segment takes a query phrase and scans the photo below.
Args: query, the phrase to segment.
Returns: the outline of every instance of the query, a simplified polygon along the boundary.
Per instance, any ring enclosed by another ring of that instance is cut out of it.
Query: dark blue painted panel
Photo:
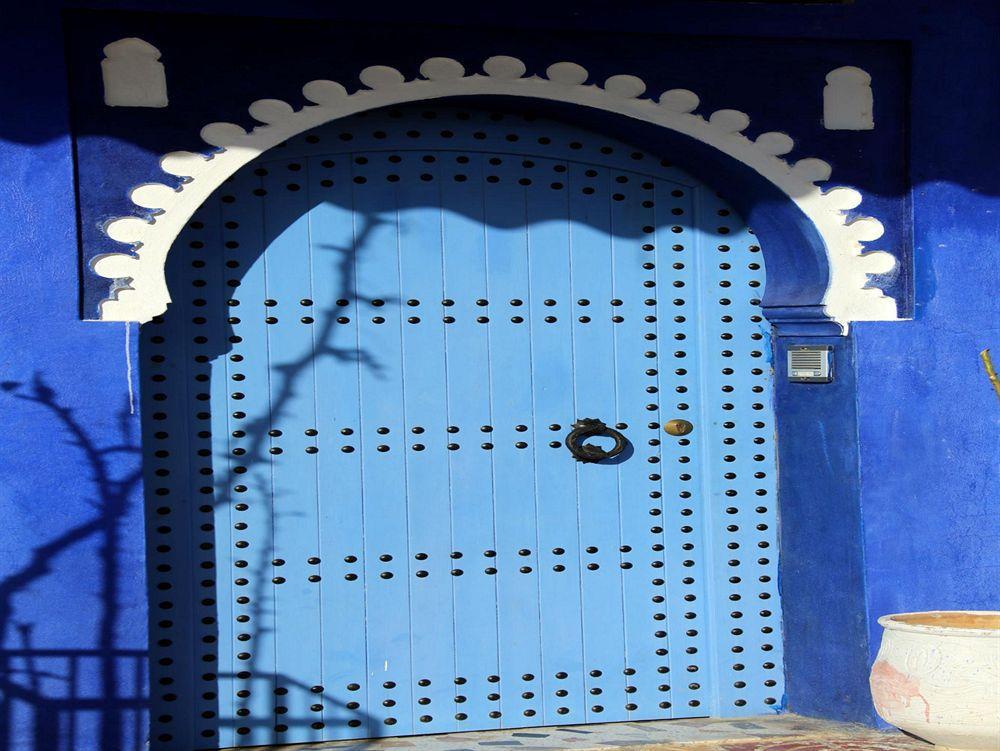
[[[552,61],[571,59],[589,68],[594,82],[625,71],[644,77],[652,94],[676,87],[691,88],[703,98],[702,111],[733,107],[751,114],[753,132],[786,131],[798,140],[793,157],[819,156],[834,164],[834,184],[854,184],[868,196],[862,210],[882,218],[888,231],[876,246],[902,258],[897,277],[888,281],[891,294],[899,295],[904,313],[910,309],[909,210],[905,179],[905,83],[907,59],[902,45],[738,39],[717,40],[726,52],[722,57],[710,41],[665,36],[640,44],[627,36],[607,40],[590,32],[552,33],[525,31],[517,35],[473,28],[458,36],[451,28],[428,26],[415,46],[408,26],[332,24],[269,21],[266,25],[240,20],[220,36],[219,28],[165,15],[79,14],[68,37],[71,60],[78,60],[72,88],[79,155],[85,257],[90,257],[110,247],[99,226],[110,217],[135,211],[125,198],[132,185],[164,177],[156,165],[160,154],[179,149],[206,150],[196,137],[201,125],[220,119],[250,125],[245,107],[265,94],[302,105],[301,85],[315,78],[332,78],[353,89],[360,69],[371,64],[397,65],[409,78],[426,55],[449,55],[461,60],[471,72],[480,68],[484,50],[523,57],[531,72],[542,72]],[[737,201],[737,207],[771,244],[800,285],[777,283],[770,293],[784,305],[794,305],[813,289],[825,286],[825,268],[816,267],[819,249],[797,210],[786,210],[787,200],[755,173],[681,137],[584,110],[570,114],[569,120],[634,141],[633,132],[645,130],[653,142],[638,144],[668,155]],[[103,106],[98,67],[84,63],[107,40],[127,33],[156,43],[170,63],[173,104],[165,110],[123,110]],[[822,129],[820,102],[825,73],[848,60],[867,69],[879,83],[876,117],[892,126],[858,134],[831,133]],[[85,309],[90,316],[106,282],[88,274]],[[811,100],[814,106],[771,108],[773,100]],[[205,50],[197,60],[172,51],[173,44]],[[260,73],[250,78],[227,62],[234,58]],[[209,83],[202,74],[206,66],[218,72]],[[802,227],[804,240],[790,233],[790,225]],[[123,151],[115,143],[123,140],[135,145]],[[277,67],[267,64],[276,57],[288,61]]]
[[[853,339],[849,338],[817,338],[792,337],[776,339],[775,392],[778,434],[789,437],[779,442],[781,550],[780,587],[783,599],[794,605],[785,609],[785,644],[788,709],[793,712],[856,722],[870,722],[875,718],[868,700],[867,670],[868,662],[862,517],[858,505],[858,461],[856,387]],[[813,343],[834,345],[835,375],[831,384],[790,383],[787,379],[787,347]]]

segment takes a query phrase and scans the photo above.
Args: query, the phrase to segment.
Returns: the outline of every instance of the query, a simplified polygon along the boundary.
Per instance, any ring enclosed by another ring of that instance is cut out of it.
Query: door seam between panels
[[[438,187],[438,209],[440,236],[440,275],[442,300],[446,294],[446,252],[447,244],[445,235],[446,231],[445,212],[442,188]],[[444,382],[444,405],[447,425],[451,426],[450,374],[448,344],[448,327],[441,321],[442,335]],[[458,638],[456,596],[456,581],[454,576],[451,581],[451,604],[452,664],[454,675],[458,678]],[[454,495],[451,451],[447,451],[446,460],[448,483],[448,495],[449,549],[455,551],[454,522]]]
[[[320,649],[319,661],[319,685],[325,687],[324,662],[323,657],[326,650],[325,627],[323,615],[324,590],[321,584],[317,594],[318,604],[319,640]],[[312,356],[311,365],[313,392],[313,426],[318,431],[319,420],[316,339],[315,329],[310,325],[310,336]],[[317,555],[321,552],[323,535],[320,469],[320,464],[316,460],[315,467],[316,547]],[[306,214],[307,247],[309,276],[309,299],[315,304],[313,236],[313,215],[310,209]],[[312,160],[305,159],[305,179],[307,204],[312,206],[312,184],[309,168]],[[327,710],[324,702],[320,716],[325,725],[327,719]],[[322,557],[320,557],[319,569],[322,582]]]
[[[366,712],[365,723],[370,738],[374,730],[373,724],[374,719],[370,710],[371,697],[370,684],[368,597],[369,583],[367,573],[367,495],[365,487],[365,442],[363,438],[364,419],[363,414],[364,394],[363,396],[362,360],[359,356],[356,361],[358,404],[357,402],[359,470],[359,486],[361,514],[361,538],[359,550],[363,583],[364,659],[365,670],[363,683],[365,694],[365,704]],[[353,296],[353,314],[355,322],[355,333],[356,351],[361,353],[360,303],[358,285],[358,235],[357,220],[358,216],[356,188],[350,182],[352,243],[351,250],[354,286]],[[354,165],[354,152],[350,152],[349,164]],[[348,174],[353,174],[353,167],[349,167]],[[370,216],[367,221],[372,222]]]
[[[490,299],[489,271],[488,195],[484,185],[482,193],[483,229],[483,278],[485,299]],[[492,427],[494,420],[494,400],[492,370],[493,364],[492,339],[488,325],[486,331],[486,340],[488,400],[489,407],[488,414],[489,423]],[[490,452],[490,470],[493,550],[500,556],[497,546],[496,471],[494,455]],[[495,647],[497,676],[500,674],[501,660],[499,576],[495,576],[493,581],[494,591],[494,613],[497,638]],[[504,719],[502,713],[497,719],[498,727],[504,727]],[[482,156],[479,160],[480,175],[483,170]],[[498,713],[503,711],[499,709],[501,705],[497,699]]]
[[[624,570],[621,566],[623,555],[621,549],[623,542],[623,516],[621,464],[614,464],[618,513],[618,556],[619,566],[618,573],[620,597],[620,608],[623,631],[622,652],[624,669],[629,669],[628,635],[629,631],[628,606],[626,594],[627,590]],[[618,331],[612,322],[611,333],[613,378],[612,383],[616,425],[620,420],[619,347]],[[616,264],[618,252],[615,231],[615,214],[612,204],[608,201],[607,206],[609,231],[608,235],[611,288],[612,297],[616,297]],[[623,673],[621,677],[623,694],[627,704],[630,704],[626,690],[629,682],[627,674]],[[632,719],[632,710],[626,709],[626,719]],[[608,177],[610,181],[612,171],[608,168]]]
[[[402,430],[401,446],[403,457],[403,482],[404,516],[406,527],[406,537],[405,541],[407,582],[406,588],[407,604],[409,659],[408,659],[410,675],[407,676],[409,700],[408,704],[409,726],[411,733],[415,730],[414,722],[412,679],[413,663],[413,599],[411,595],[409,571],[411,534],[410,523],[410,507],[409,468],[408,453],[406,449],[406,439],[405,424],[407,412],[406,407],[406,345],[403,321],[403,279],[401,239],[402,229],[398,190],[393,190],[396,239],[397,280],[398,325],[400,348],[399,352]]]
[[[544,691],[546,678],[544,671],[544,634],[542,622],[541,571],[541,558],[539,524],[538,457],[537,403],[536,399],[534,369],[534,345],[530,322],[527,328],[528,336],[528,358],[529,392],[531,396],[532,450],[532,473],[536,568],[535,585],[539,642],[539,684],[542,689],[542,709],[541,713],[543,724],[548,716],[545,709],[547,693]],[[532,287],[531,262],[532,250],[528,208],[530,188],[525,187],[523,194],[526,277],[525,295],[530,313],[532,300]]]
[[[580,601],[579,613],[581,641],[581,684],[584,702],[583,711],[585,723],[590,721],[590,710],[587,705],[587,659],[584,579],[583,575],[582,534],[580,487],[580,469],[579,462],[573,462],[576,501],[577,521],[577,572]],[[567,253],[569,269],[570,297],[570,306],[575,296],[575,276],[573,260],[574,246],[572,200],[568,198],[567,209]],[[571,349],[573,412],[571,419],[575,424],[578,414],[576,335],[571,313],[569,319],[569,330]],[[567,170],[567,185],[573,173]]]
[[[721,701],[719,687],[718,650],[714,640],[717,635],[717,627],[715,615],[715,599],[716,551],[714,547],[715,501],[712,491],[713,485],[711,457],[712,449],[707,438],[703,438],[699,448],[701,459],[703,524],[706,555],[703,560],[708,574],[705,578],[705,592],[707,601],[703,614],[708,625],[706,629],[708,657],[711,667],[709,684],[712,700],[711,714],[718,713]],[[704,355],[708,340],[705,310],[705,302],[702,293],[704,286],[706,241],[700,230],[704,217],[703,187],[693,190],[692,205],[693,218],[689,228],[695,233],[694,261],[695,295],[698,338],[697,356],[698,360],[699,420],[706,430],[710,427],[709,386],[707,371],[710,359]]]

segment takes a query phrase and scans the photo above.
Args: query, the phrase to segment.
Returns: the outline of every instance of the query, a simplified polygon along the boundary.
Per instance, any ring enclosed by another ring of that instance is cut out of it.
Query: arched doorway
[[[652,718],[754,714],[776,709],[782,695],[769,330],[758,309],[765,275],[760,247],[722,197],[658,157],[568,125],[497,112],[424,106],[358,115],[296,137],[240,170],[208,201],[178,239],[167,269],[173,304],[143,329],[142,354],[154,665],[153,740],[164,748],[210,747]],[[580,418],[597,418],[620,430],[630,444],[617,458],[595,463],[576,462],[564,442]],[[693,433],[673,437],[662,426],[674,417],[694,424]]]

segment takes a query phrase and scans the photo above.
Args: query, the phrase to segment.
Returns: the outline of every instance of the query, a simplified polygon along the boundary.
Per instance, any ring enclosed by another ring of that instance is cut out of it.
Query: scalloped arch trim
[[[132,246],[132,251],[97,255],[90,263],[96,274],[118,281],[119,287],[100,306],[100,320],[144,322],[163,312],[170,300],[163,268],[172,243],[199,206],[233,173],[264,152],[287,139],[329,121],[389,105],[463,95],[505,95],[552,100],[617,113],[682,133],[721,151],[761,174],[789,197],[815,227],[824,244],[829,264],[829,284],[821,303],[828,317],[845,328],[853,320],[897,320],[895,301],[876,288],[868,288],[869,276],[893,270],[895,257],[883,251],[865,251],[864,244],[883,236],[883,224],[873,217],[848,218],[847,212],[861,203],[861,193],[850,187],[821,188],[817,185],[830,179],[831,165],[813,157],[790,162],[782,158],[795,144],[785,133],[768,132],[751,139],[742,134],[750,124],[749,115],[736,110],[720,109],[705,117],[695,112],[700,100],[693,92],[679,88],[662,93],[656,100],[644,97],[646,84],[633,75],[612,75],[602,86],[587,84],[588,70],[572,62],[554,63],[543,76],[528,76],[523,61],[499,55],[485,60],[482,73],[467,74],[461,63],[449,58],[430,58],[420,65],[420,77],[408,81],[398,69],[375,65],[362,70],[359,77],[366,88],[350,93],[340,83],[324,80],[310,81],[301,90],[310,104],[296,111],[289,103],[269,98],[251,103],[248,113],[261,124],[249,132],[233,123],[212,123],[202,128],[201,138],[216,150],[210,153],[174,152],[161,157],[162,170],[183,180],[179,188],[157,183],[139,185],[131,191],[132,202],[149,213],[148,218],[133,215],[112,220],[104,227],[109,238]]]

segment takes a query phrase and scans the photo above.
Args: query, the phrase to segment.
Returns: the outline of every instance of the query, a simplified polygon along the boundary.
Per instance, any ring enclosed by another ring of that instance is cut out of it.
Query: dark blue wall
[[[862,517],[858,494],[857,389],[854,343],[851,337],[797,337],[775,339],[775,403],[779,440],[780,560],[781,594],[787,609],[784,614],[786,690],[791,711],[807,715],[870,723],[873,719],[867,682],[869,634],[866,613]],[[787,351],[790,344],[832,345],[835,379],[831,384],[795,383],[787,381]]]
[[[415,76],[420,62],[430,55],[453,56],[471,72],[479,70],[485,57],[502,52],[522,58],[531,73],[542,72],[552,61],[571,60],[585,65],[595,82],[623,72],[642,75],[651,97],[671,88],[689,88],[701,96],[701,113],[732,107],[752,115],[751,134],[777,130],[792,134],[797,142],[790,159],[820,156],[834,165],[833,185],[848,184],[864,190],[865,199],[858,211],[880,217],[887,231],[872,248],[892,253],[899,259],[898,270],[883,281],[888,294],[898,298],[904,316],[912,310],[910,211],[905,169],[908,128],[905,115],[908,50],[901,42],[693,37],[661,33],[647,39],[634,33],[609,35],[590,29],[546,31],[527,29],[516,32],[473,26],[459,33],[452,27],[428,24],[417,37],[406,24],[239,19],[231,23],[199,23],[196,16],[78,12],[66,15],[73,121],[78,154],[83,257],[121,248],[108,241],[101,228],[108,219],[139,211],[128,200],[128,191],[139,182],[165,180],[157,161],[162,154],[181,149],[206,150],[197,133],[208,121],[229,120],[251,128],[247,104],[266,95],[302,106],[301,85],[316,78],[331,78],[354,90],[360,69],[373,64],[395,65],[408,76]],[[111,108],[104,105],[99,61],[106,41],[134,34],[158,46],[167,65],[172,104],[167,109]],[[826,73],[848,62],[866,68],[880,84],[875,117],[886,126],[861,134],[825,131],[821,123],[821,93]],[[739,176],[719,175],[709,161],[734,162],[684,137],[647,125],[646,130],[660,133],[660,143],[642,143],[645,148],[657,147],[699,178],[716,178],[720,191],[737,199],[749,192],[760,204],[764,198],[758,189],[734,184]],[[108,281],[86,272],[83,276],[85,317],[96,317],[97,303],[107,292]],[[606,128],[597,112],[569,112],[570,121]],[[737,207],[758,230],[764,222],[745,205]],[[637,124],[616,135],[627,139],[642,128]],[[809,258],[808,247],[801,247],[798,256]],[[739,171],[766,182],[745,167]],[[769,292],[781,284],[773,280]]]
[[[996,3],[864,0],[850,6],[669,2],[651,10],[506,5],[433,13],[420,3],[397,10],[393,17],[413,47],[469,32],[491,38],[488,50],[428,43],[427,54],[451,54],[475,61],[490,54],[518,53],[531,61],[533,68],[563,57],[586,62],[597,75],[638,71],[655,87],[692,86],[712,109],[719,106],[743,107],[755,117],[753,129],[786,128],[807,143],[806,152],[833,157],[835,178],[863,188],[866,210],[888,221],[885,244],[903,257],[911,247],[913,278],[903,272],[893,290],[906,299],[912,282],[914,321],[858,325],[838,351],[838,381],[832,387],[781,385],[783,577],[791,710],[831,716],[871,719],[864,694],[863,657],[878,648],[876,617],[890,611],[961,607],[998,608],[997,404],[977,360],[979,349],[999,350],[1000,214],[993,128],[1000,81],[992,71],[1000,52]],[[82,201],[76,202],[66,56],[76,61],[97,20],[40,0],[6,12],[0,29],[0,746],[21,751],[59,748],[54,736],[69,710],[77,718],[76,739],[61,748],[110,750],[141,747],[142,724],[136,714],[146,679],[137,673],[146,644],[137,419],[129,410],[125,325],[79,321],[83,298],[91,305],[100,282],[79,271],[80,234],[89,246],[100,217],[128,211],[125,189],[155,175],[155,154],[163,150],[145,126],[152,112],[104,110],[92,96],[100,53],[95,47],[73,77],[74,89],[92,92],[76,104],[77,148],[91,160],[104,155],[106,168],[81,170]],[[875,85],[878,127],[867,142],[859,135],[821,131],[817,119],[821,70],[863,59],[893,80],[891,91]],[[197,129],[208,120],[242,118],[247,98],[212,109],[210,96],[227,73],[215,67],[188,105],[168,108],[156,132],[184,135],[166,148],[197,148]],[[165,49],[178,29],[197,35],[228,28],[223,18],[117,17],[100,44],[130,33],[143,36]],[[331,18],[328,3],[262,0],[158,3],[181,12]],[[409,56],[380,47],[370,31],[341,53],[353,72],[372,62],[414,65]],[[298,72],[253,96],[290,96],[308,79],[332,75],[316,68],[336,57],[330,52],[295,63]],[[666,66],[663,48],[677,37],[696,37],[679,44],[711,70],[681,75]],[[800,63],[764,65],[752,39],[772,39]],[[186,43],[169,49],[168,70],[195,69]],[[231,34],[268,45],[256,20],[238,23]],[[261,65],[240,65],[239,78],[279,77]],[[382,22],[388,8],[354,12],[353,22]],[[86,3],[87,6],[138,9],[148,3]],[[144,164],[146,172],[118,173],[117,164]],[[173,102],[184,105],[185,91],[171,87]],[[408,25],[423,22],[435,25],[419,35]],[[770,71],[755,83],[751,63]]]

